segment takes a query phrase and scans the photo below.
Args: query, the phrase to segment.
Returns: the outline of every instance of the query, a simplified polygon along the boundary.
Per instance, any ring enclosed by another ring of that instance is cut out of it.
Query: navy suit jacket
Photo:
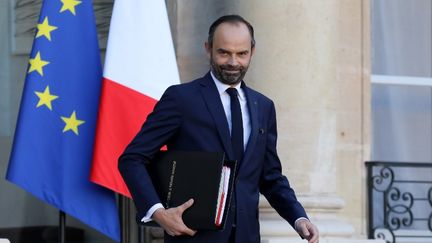
[[[119,169],[131,193],[138,211],[138,217],[142,218],[152,205],[160,202],[145,168],[144,164],[149,162],[160,149],[164,145],[173,150],[206,151],[224,151],[229,160],[234,157],[232,149],[229,128],[220,97],[215,84],[209,72],[205,76],[191,82],[172,86],[167,89],[137,135],[127,147],[119,159]],[[271,100],[242,83],[242,88],[245,92],[251,120],[251,134],[242,160],[239,165],[237,179],[235,184],[236,202],[236,242],[260,242],[258,211],[259,193],[263,194],[280,215],[292,225],[300,217],[307,217],[304,209],[297,200],[294,192],[285,176],[281,172],[281,164],[277,154],[276,147],[277,133],[275,107]],[[194,236],[171,237],[165,234],[165,242],[202,242],[213,243],[227,242],[232,227],[233,213],[231,213],[224,231],[200,231]]]

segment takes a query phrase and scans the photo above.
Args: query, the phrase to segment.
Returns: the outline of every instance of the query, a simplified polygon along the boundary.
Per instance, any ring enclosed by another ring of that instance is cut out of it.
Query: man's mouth
[[[236,74],[240,72],[240,70],[231,70],[223,69],[224,72],[231,74]]]

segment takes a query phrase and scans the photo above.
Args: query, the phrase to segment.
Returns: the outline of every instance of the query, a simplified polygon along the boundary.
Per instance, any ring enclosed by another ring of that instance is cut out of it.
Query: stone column
[[[278,115],[279,144],[278,149],[283,164],[284,170],[312,219],[319,227],[323,240],[334,242],[339,239],[343,242],[353,238],[364,239],[366,198],[364,184],[364,162],[369,156],[369,123],[370,115],[369,94],[370,90],[369,1],[344,1],[340,0],[318,1],[274,1],[270,2],[239,0],[235,4],[236,11],[252,22],[256,30],[257,50],[247,78],[249,84],[274,99]],[[298,237],[293,230],[282,221],[263,198],[261,206],[262,237],[270,242],[298,242]]]

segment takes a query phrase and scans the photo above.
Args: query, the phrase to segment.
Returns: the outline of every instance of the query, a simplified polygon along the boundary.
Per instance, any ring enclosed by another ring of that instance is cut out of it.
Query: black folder
[[[154,186],[163,205],[166,208],[176,207],[184,203],[192,197],[195,203],[183,213],[183,221],[189,228],[197,230],[219,230],[224,228],[227,216],[229,211],[236,171],[236,161],[230,161],[226,160],[223,152],[182,151],[181,151],[162,151],[157,154],[152,162],[147,165],[147,169]],[[226,200],[225,209],[222,215],[222,222],[218,225],[214,224],[217,216],[217,204],[222,173],[223,166],[228,166],[231,170],[228,182],[228,191],[226,195]],[[143,224],[149,226],[159,226],[153,221]]]

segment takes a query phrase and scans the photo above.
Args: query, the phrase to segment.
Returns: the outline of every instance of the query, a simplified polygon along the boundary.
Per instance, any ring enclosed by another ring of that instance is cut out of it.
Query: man
[[[255,44],[253,28],[248,22],[238,15],[228,15],[220,18],[211,25],[205,47],[210,60],[211,71],[203,77],[188,83],[169,87],[159,101],[138,134],[128,146],[119,160],[119,169],[132,195],[138,211],[138,218],[143,221],[154,220],[165,229],[165,242],[202,242],[213,243],[230,242],[247,243],[260,242],[258,211],[259,193],[263,194],[280,215],[294,227],[302,238],[306,238],[309,243],[318,243],[318,230],[308,219],[303,207],[297,200],[294,192],[285,176],[281,175],[281,166],[276,149],[277,134],[275,108],[273,102],[263,95],[247,87],[243,80],[255,49]],[[150,161],[163,145],[173,150],[210,151],[224,151],[228,159],[240,161],[234,191],[234,198],[224,231],[196,231],[187,227],[182,220],[182,213],[194,204],[192,198],[179,207],[164,209],[161,204],[144,165]]]

